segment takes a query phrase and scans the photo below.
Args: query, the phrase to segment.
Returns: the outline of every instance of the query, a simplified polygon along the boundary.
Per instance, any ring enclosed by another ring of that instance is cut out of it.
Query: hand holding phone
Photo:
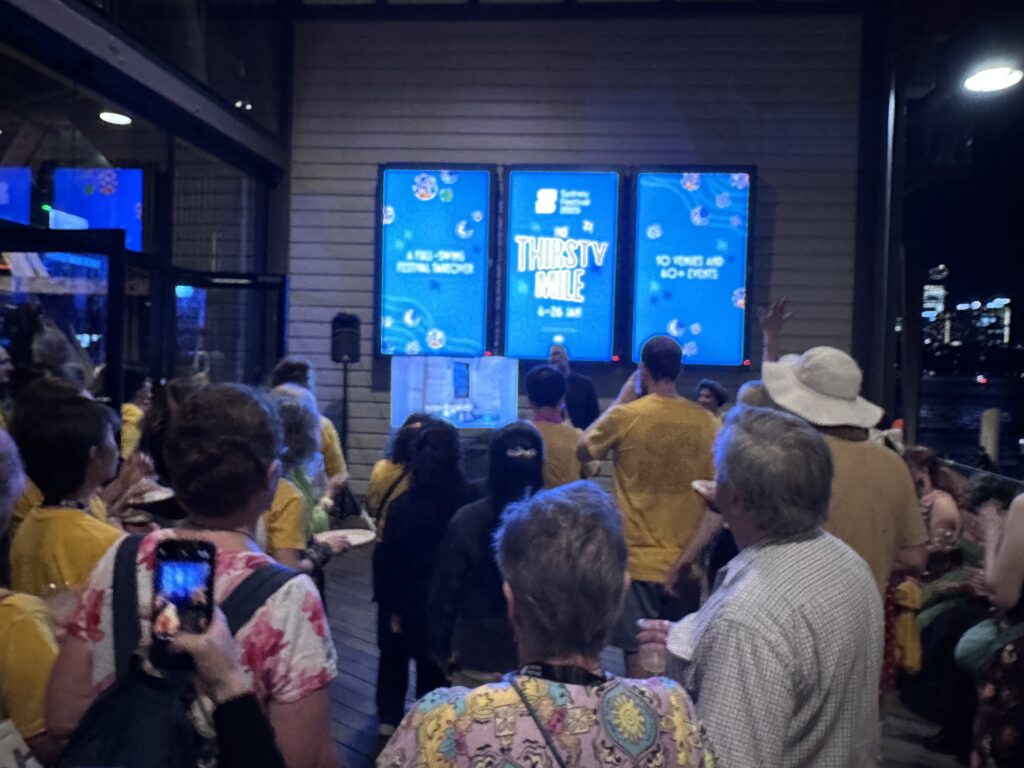
[[[160,543],[157,548],[153,592],[151,662],[159,668],[189,668],[192,664],[190,657],[173,653],[169,642],[180,632],[199,634],[205,632],[212,620],[214,609],[213,589],[216,561],[216,548],[212,543],[204,541],[171,539]]]

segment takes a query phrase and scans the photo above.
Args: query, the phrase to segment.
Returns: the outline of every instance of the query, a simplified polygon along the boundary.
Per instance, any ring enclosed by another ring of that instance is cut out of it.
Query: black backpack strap
[[[236,634],[271,597],[288,582],[300,575],[300,572],[275,563],[268,563],[256,569],[234,590],[220,606],[226,617],[232,635]]]
[[[137,559],[139,547],[144,535],[131,535],[122,539],[115,556],[112,589],[112,617],[116,674],[118,680],[126,677],[130,669],[131,659],[139,644],[141,637],[138,612]]]
[[[388,503],[391,499],[394,493],[403,480],[405,480],[408,475],[408,470],[404,470],[402,474],[398,477],[388,489],[382,498],[377,508],[373,513],[375,517],[379,520]]]

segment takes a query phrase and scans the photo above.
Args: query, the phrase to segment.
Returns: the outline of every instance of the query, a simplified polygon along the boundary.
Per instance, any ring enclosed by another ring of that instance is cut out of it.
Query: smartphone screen
[[[153,646],[153,660],[157,663],[171,661],[165,643],[179,632],[202,633],[208,627],[213,615],[213,588],[216,557],[216,548],[208,542],[172,540],[163,542],[158,546],[154,578],[152,624]]]
[[[453,373],[454,395],[455,399],[467,399],[470,395],[469,391],[470,387],[470,373],[469,364],[456,362],[453,366]]]

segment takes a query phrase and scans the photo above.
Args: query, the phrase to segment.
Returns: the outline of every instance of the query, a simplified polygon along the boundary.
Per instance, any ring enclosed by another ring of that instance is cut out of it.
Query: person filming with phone
[[[268,717],[287,768],[330,768],[338,764],[330,731],[328,685],[337,673],[336,655],[320,597],[310,578],[277,564],[254,544],[255,525],[272,500],[280,473],[282,426],[276,410],[265,397],[244,386],[219,384],[199,390],[178,407],[164,445],[170,484],[188,515],[179,528],[126,538],[111,548],[97,565],[74,612],[48,687],[47,732],[68,742],[61,765],[123,765],[129,768],[187,765],[216,759],[215,705],[229,703],[201,683],[204,659],[181,655],[180,632],[204,632],[215,619],[215,605],[223,609],[240,650],[241,672],[235,681],[253,693]],[[146,743],[147,750],[132,749],[131,744]]]

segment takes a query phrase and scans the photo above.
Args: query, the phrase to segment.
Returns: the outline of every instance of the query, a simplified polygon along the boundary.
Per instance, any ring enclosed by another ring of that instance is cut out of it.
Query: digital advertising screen
[[[380,233],[379,238],[379,352],[385,355],[481,356],[486,351],[488,319],[488,262],[491,243],[493,174],[487,169],[382,168],[379,186]]]
[[[14,167],[0,166],[0,219],[22,224],[29,224],[32,186],[32,169],[27,167]]]
[[[448,421],[459,428],[499,428],[518,419],[518,361],[498,356],[488,356],[476,358],[399,356],[391,360],[391,426],[399,429],[409,415],[424,412]]]
[[[125,229],[125,245],[128,250],[141,251],[143,243],[143,171],[139,169],[113,168],[59,168],[54,171],[53,184],[53,208],[85,220],[87,229]]]
[[[506,217],[506,284],[505,355],[515,358],[546,358],[551,344],[563,344],[573,360],[606,361],[612,358],[621,173],[611,170],[513,169],[508,174]]]
[[[636,176],[634,294],[632,330],[632,359],[638,362],[643,342],[655,335],[670,335],[679,342],[687,365],[741,365],[744,360],[746,292],[752,171],[704,172],[682,170],[674,171],[639,171]]]

